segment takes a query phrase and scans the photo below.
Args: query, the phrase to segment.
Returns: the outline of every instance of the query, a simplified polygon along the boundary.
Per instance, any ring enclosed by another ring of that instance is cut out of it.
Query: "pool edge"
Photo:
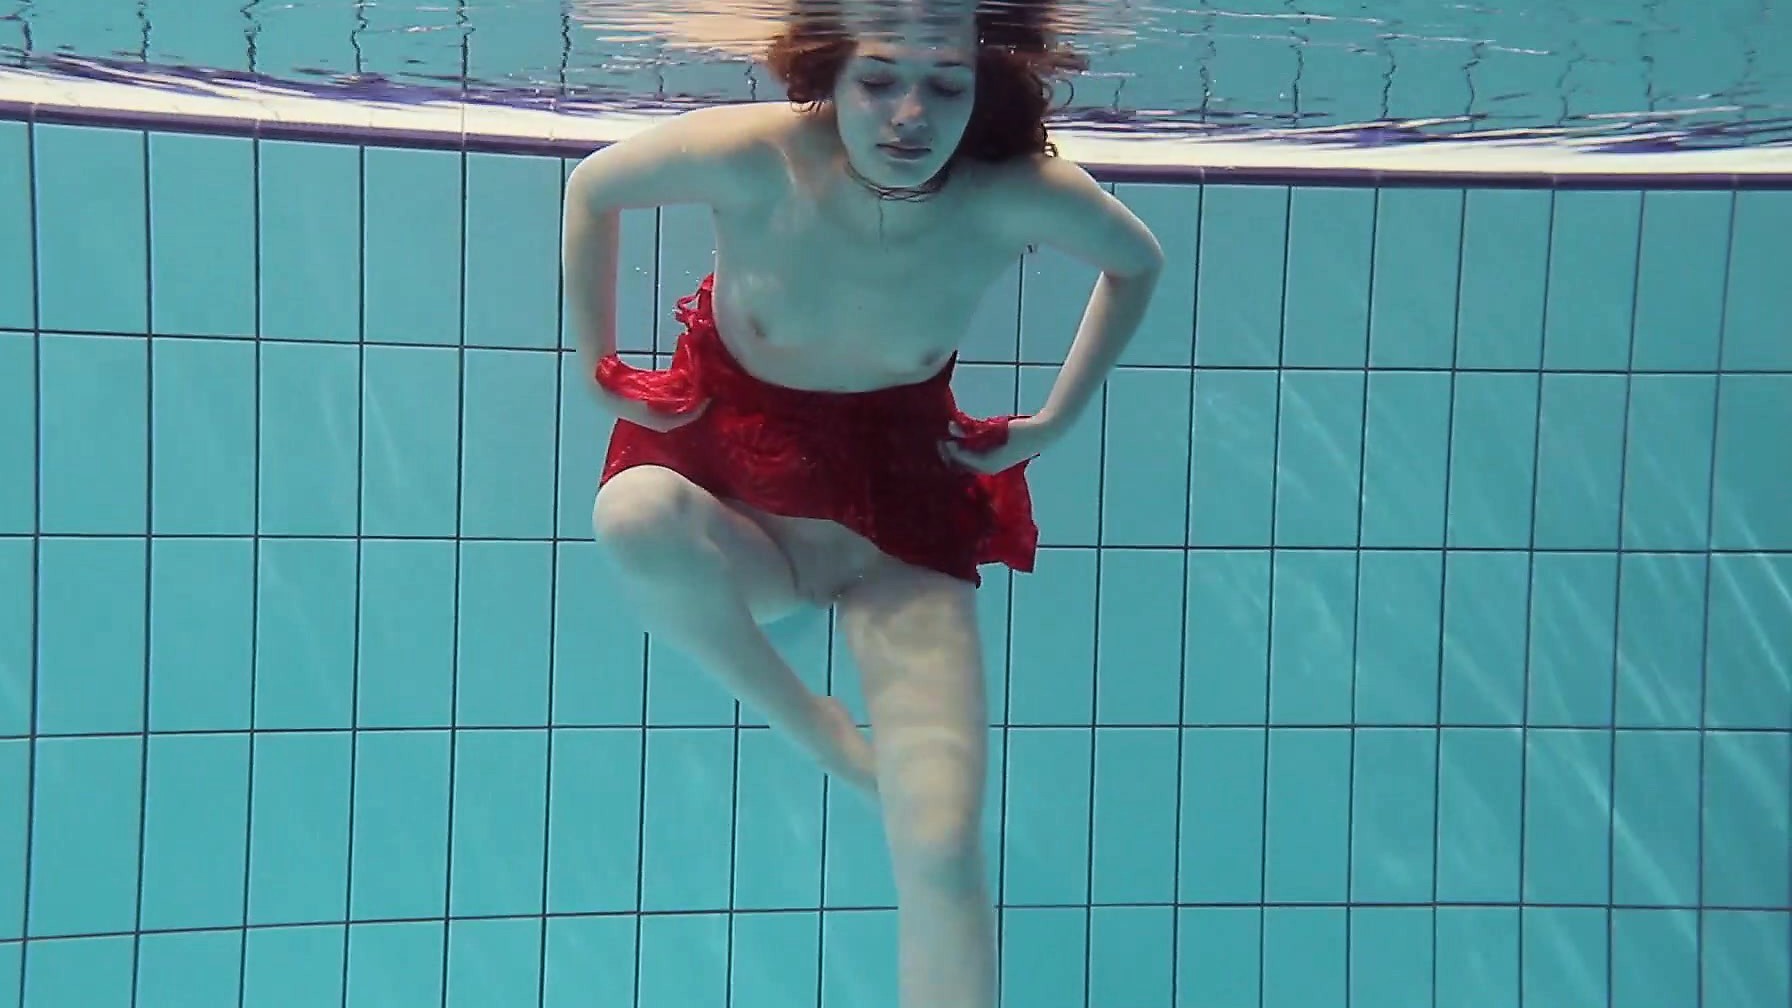
[[[1663,190],[1792,189],[1792,147],[1678,151],[1615,152],[1588,145],[1485,139],[1380,145],[1342,142],[1322,136],[1206,139],[1123,138],[1060,127],[1052,135],[1062,152],[1103,182],[1130,183],[1542,189],[1642,189]],[[661,115],[626,113],[588,115],[467,103],[363,104],[262,90],[217,88],[210,93],[180,92],[0,68],[0,119],[35,124],[134,129],[247,138],[501,154],[577,158],[650,125]]]

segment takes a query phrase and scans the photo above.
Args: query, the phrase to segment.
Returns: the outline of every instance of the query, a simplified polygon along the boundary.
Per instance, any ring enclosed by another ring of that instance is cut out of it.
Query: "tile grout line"
[[[339,993],[341,1008],[347,1008],[351,980],[350,963],[354,925],[354,863],[361,731],[359,713],[362,655],[362,583],[365,567],[365,494],[366,420],[367,380],[366,301],[367,292],[365,251],[367,240],[366,185],[366,149],[358,151],[357,184],[358,241],[361,253],[356,279],[356,420],[357,458],[354,493],[354,584],[351,602],[354,614],[348,734],[348,771],[346,785],[346,846],[344,864],[343,921],[341,949],[342,973]]]
[[[1694,1008],[1705,1008],[1706,962],[1706,860],[1708,853],[1706,829],[1707,777],[1709,766],[1709,655],[1711,639],[1711,592],[1718,553],[1715,548],[1718,465],[1723,379],[1721,371],[1713,379],[1711,418],[1712,445],[1707,482],[1705,538],[1705,559],[1702,585],[1699,696],[1697,747],[1697,797],[1694,947],[1695,977]],[[1740,195],[1731,193],[1723,268],[1723,296],[1719,302],[1716,366],[1721,369],[1728,338],[1729,294],[1732,287],[1737,213]]]
[[[456,825],[456,789],[460,768],[460,734],[468,728],[463,725],[460,694],[464,640],[463,632],[466,560],[466,541],[458,541],[455,556],[455,579],[453,595],[454,645],[451,678],[447,828],[439,995],[441,1008],[448,1008],[451,977],[450,960],[454,898],[453,873]],[[468,350],[466,346],[467,310],[466,305],[467,271],[465,254],[459,257],[457,285],[457,385],[459,396],[456,421],[455,527],[458,539],[467,522],[466,489],[467,414],[468,404]],[[463,202],[458,217],[460,244],[464,250],[468,231],[464,197],[467,186],[467,153],[463,150],[458,157],[459,184]],[[365,269],[365,243],[362,244],[363,273]]]
[[[1345,898],[1344,1003],[1350,1005],[1353,986],[1353,938],[1356,921],[1353,915],[1356,894],[1355,879],[1358,748],[1358,700],[1361,666],[1363,560],[1363,528],[1368,436],[1369,387],[1367,366],[1372,357],[1373,327],[1381,203],[1381,192],[1378,188],[1371,193],[1362,347],[1365,370],[1359,390],[1357,477],[1355,509],[1355,539],[1353,555],[1352,636],[1351,644],[1348,749],[1345,784],[1346,804],[1344,879]]]
[[[1274,681],[1277,560],[1281,548],[1278,543],[1279,503],[1285,378],[1282,367],[1286,360],[1286,310],[1288,286],[1287,279],[1290,248],[1292,187],[1282,193],[1281,310],[1278,316],[1275,409],[1272,424],[1268,566],[1266,585],[1265,685],[1259,820],[1259,889],[1257,987],[1258,1008],[1268,1008],[1266,985],[1268,978],[1270,900],[1269,843],[1272,739],[1274,721]]]
[[[1104,573],[1103,557],[1108,515],[1106,494],[1111,412],[1110,383],[1103,382],[1097,392],[1099,409],[1096,439],[1098,459],[1095,469],[1095,548],[1092,553],[1091,645],[1090,662],[1089,750],[1084,872],[1083,997],[1084,1008],[1091,1008],[1093,989],[1093,968],[1095,917],[1095,871],[1099,789],[1100,748],[1103,731],[1099,728],[1101,683],[1101,608]]]
[[[1629,375],[1624,379],[1615,527],[1615,552],[1613,556],[1612,650],[1607,715],[1606,837],[1605,842],[1606,875],[1605,944],[1604,980],[1606,991],[1606,1008],[1617,1008],[1615,959],[1617,952],[1616,914],[1610,905],[1616,898],[1616,838],[1620,823],[1618,812],[1618,725],[1623,646],[1622,642],[1624,567],[1622,550],[1628,525],[1626,518],[1626,487],[1629,476],[1630,434],[1635,378]],[[1632,264],[1626,359],[1627,367],[1634,367],[1645,234],[1647,230],[1648,196],[1640,193],[1636,201],[1637,211],[1635,249]]]
[[[1364,365],[1211,363],[1169,364],[1144,361],[1117,364],[1116,372],[1186,371],[1192,368],[1195,372],[1382,373],[1505,375],[1658,376],[1792,376],[1792,366],[1755,366],[1700,368],[1621,368],[1488,365],[1387,365],[1371,363]],[[526,346],[458,341],[434,343],[385,339],[362,340],[369,347],[493,350],[520,354],[561,356],[570,348],[561,346]],[[158,332],[155,337],[195,341],[244,342],[259,340],[269,344],[343,346],[347,341],[326,337],[297,335],[267,338],[251,333],[181,332]],[[1044,358],[1017,357],[1013,359],[959,357],[961,367],[1018,367],[1024,370],[1051,371],[1060,363]],[[55,335],[140,340],[151,338],[144,333],[102,328],[62,327],[44,330]],[[623,350],[625,354],[668,356],[670,351],[642,350]],[[1463,192],[1482,192],[1490,190],[1468,189]]]
[[[253,450],[250,524],[253,532],[248,538],[250,558],[249,585],[250,626],[249,631],[249,676],[245,781],[242,907],[242,920],[238,951],[237,1008],[246,1008],[248,992],[248,948],[250,933],[254,808],[254,775],[256,740],[255,719],[259,677],[261,548],[262,423],[263,303],[262,263],[262,142],[258,139],[251,141],[252,260],[253,288],[251,296],[255,337],[252,349],[254,371],[251,394]]]
[[[831,792],[829,775],[824,771],[821,777],[817,880],[816,943],[817,954],[815,971],[816,993],[816,1008],[822,1008],[824,1003],[826,919],[828,906],[827,877],[828,806]],[[835,614],[830,610],[826,615],[826,657],[824,661],[824,689],[831,694],[833,686],[833,651],[835,644]],[[732,974],[728,983],[732,989]]]
[[[414,542],[443,544],[494,543],[552,545],[590,542],[586,537],[534,537],[495,535],[437,536],[417,534],[398,534],[358,537],[350,533],[326,534],[298,533],[232,534],[198,533],[109,533],[57,532],[35,537],[27,533],[0,533],[0,541],[39,538],[44,541],[104,540],[109,542],[153,540],[168,541],[246,542],[253,538],[278,542],[356,542],[359,538],[378,543]],[[1710,549],[1676,548],[1607,550],[1579,547],[1539,547],[1534,550],[1496,546],[1452,546],[1448,547],[1383,545],[1368,548],[1371,552],[1417,554],[1535,554],[1543,556],[1593,556],[1702,557],[1706,555],[1753,557],[1792,557],[1792,548],[1735,547]],[[1273,548],[1265,545],[1185,545],[1161,543],[1101,547],[1108,552],[1267,553]],[[1350,545],[1274,546],[1277,552],[1307,554],[1346,553],[1354,551]],[[1042,542],[1040,550],[1047,553],[1092,552],[1097,548],[1090,543]]]
[[[995,926],[997,998],[1000,1005],[1006,988],[1006,978],[1002,967],[1007,946],[1007,907],[1005,899],[1008,863],[1007,811],[1009,796],[1009,770],[1011,766],[1011,718],[1013,683],[1013,636],[1015,581],[1012,570],[1002,570],[1007,595],[1003,601],[1002,641],[1003,649],[1000,720],[991,726],[1000,739],[1000,762],[990,764],[998,775],[995,814],[996,871],[990,895]],[[1015,263],[1016,280],[1014,306],[1014,348],[1017,362],[1023,343],[1023,322],[1027,286],[1026,267],[1030,253],[1025,253]],[[1021,408],[1021,369],[1016,365],[1008,368],[1008,413],[1018,415]]]
[[[1434,1005],[1439,999],[1440,907],[1444,780],[1444,718],[1446,677],[1447,622],[1451,609],[1449,602],[1449,552],[1440,548],[1435,659],[1436,667],[1434,696],[1433,759],[1431,874],[1431,949],[1430,974],[1431,1000]],[[1452,309],[1449,375],[1444,437],[1444,465],[1441,521],[1439,531],[1439,543],[1447,546],[1450,536],[1450,504],[1453,493],[1456,420],[1462,310],[1461,306],[1465,272],[1465,246],[1468,217],[1468,190],[1462,190],[1457,201],[1457,248]]]
[[[1548,349],[1550,303],[1555,257],[1555,226],[1558,219],[1558,194],[1551,192],[1549,198],[1541,281],[1538,355],[1539,375],[1533,399],[1533,422],[1529,494],[1528,541],[1525,549],[1524,626],[1522,637],[1522,686],[1519,725],[1519,772],[1517,876],[1517,943],[1516,954],[1518,977],[1517,1008],[1524,1008],[1527,911],[1536,905],[1527,901],[1528,880],[1527,865],[1531,763],[1533,654],[1536,616],[1536,572],[1539,481],[1544,429],[1544,385],[1541,376]]]
[[[1440,902],[1363,900],[1351,905],[1342,900],[1240,900],[1206,901],[1103,901],[1093,905],[1105,909],[1203,909],[1221,908],[1251,910],[1265,908],[1299,910],[1361,908],[1390,909],[1421,909],[1436,906],[1458,909],[1517,910],[1519,905],[1514,901],[1484,900],[1457,900]],[[0,946],[112,938],[130,938],[136,931],[124,930],[73,932],[0,940]],[[218,934],[243,930],[235,923],[143,928],[142,935]],[[319,918],[250,925],[248,930],[256,932],[293,931],[343,925],[341,919]],[[454,922],[529,922],[542,916],[531,912],[450,914]],[[638,915],[631,909],[556,912],[547,916],[554,920],[632,919]],[[1619,911],[1656,913],[1701,910],[1693,903],[1619,903],[1610,906]],[[1786,907],[1776,904],[1717,904],[1705,905],[1704,910],[1738,914],[1763,914],[1786,913]],[[355,922],[360,925],[441,924],[441,916],[366,917]],[[1542,909],[1604,911],[1608,904],[1582,901],[1537,901],[1527,905]],[[645,910],[639,915],[646,918],[691,918],[714,917],[717,908],[683,910]],[[1083,911],[1087,903],[1027,902],[1013,905],[1028,910]],[[825,908],[830,912],[862,913],[894,911],[892,904],[844,904]],[[756,908],[750,913],[773,915],[815,914],[821,908],[813,905]]]
[[[563,491],[565,436],[564,409],[559,406],[566,401],[566,360],[556,350],[554,377],[556,396],[554,423],[554,463],[551,522],[557,540],[548,544],[549,569],[548,598],[548,677],[546,694],[545,765],[542,854],[541,909],[537,947],[536,1008],[547,1008],[548,934],[550,917],[554,823],[555,743],[557,733],[556,689],[561,669],[558,644],[560,606],[561,548],[558,538],[561,532],[561,496]],[[555,345],[565,326],[565,279],[563,271],[556,271]],[[563,163],[555,161],[557,187],[563,202],[566,174]],[[556,226],[557,240],[564,227],[563,220]],[[462,255],[464,264],[466,249],[463,242]]]
[[[1171,900],[1182,899],[1183,796],[1188,783],[1185,775],[1189,732],[1187,707],[1189,684],[1190,603],[1193,554],[1186,548],[1181,551],[1181,569],[1175,764],[1175,787],[1172,829]],[[1189,275],[1190,318],[1186,424],[1189,432],[1184,469],[1182,536],[1186,547],[1193,539],[1194,458],[1196,441],[1197,387],[1195,364],[1199,337],[1198,312],[1201,247],[1206,196],[1205,186],[1195,190],[1194,232],[1191,239],[1194,256]],[[1175,908],[1169,913],[1171,962],[1168,999],[1172,1005],[1180,1004],[1182,914]]]
[[[143,346],[144,415],[144,493],[142,514],[145,532],[142,579],[142,679],[139,714],[142,731],[139,748],[136,863],[130,1004],[135,1008],[139,1000],[142,972],[142,935],[149,792],[151,674],[153,659],[154,540],[148,536],[154,529],[154,431],[155,341],[146,336]],[[143,200],[144,274],[144,324],[147,332],[154,332],[154,248],[151,133],[145,131],[139,136],[142,177],[140,193]]]
[[[1095,854],[1099,780],[1098,776],[1100,739],[1103,732],[1099,727],[1101,652],[1100,641],[1103,565],[1102,561],[1107,513],[1105,497],[1110,410],[1107,383],[1095,392],[1099,400],[1099,422],[1097,436],[1099,458],[1095,474],[1095,530],[1096,546],[1092,554],[1091,655],[1090,701],[1088,802],[1085,838],[1084,894],[1085,898],[1084,929],[1083,1008],[1091,1008],[1093,956]]]
[[[445,722],[413,725],[388,724],[357,729],[362,732],[395,735],[414,733],[441,734],[453,727],[490,734],[571,730],[584,731],[613,731],[640,727],[616,722],[579,722],[527,725],[476,722],[452,726]],[[320,728],[207,729],[169,729],[150,732],[153,737],[281,736],[342,734],[350,730],[346,725]],[[1350,730],[1354,727],[1369,730],[1407,730],[1432,726],[1415,722],[1359,722],[1336,721],[1280,725],[1278,731],[1294,733]],[[1094,727],[1169,730],[1181,729],[1222,730],[1261,727],[1253,723],[1239,721],[1143,722],[1098,722]],[[139,730],[81,732],[48,732],[25,735],[0,735],[0,741],[129,738],[143,734]],[[1685,735],[1703,731],[1696,725],[1679,726],[1620,726],[1619,734],[1644,735]],[[1088,722],[1010,722],[1010,727],[1018,732],[1045,731],[1092,727]],[[1548,724],[1533,729],[1540,734],[1603,731],[1607,726],[1598,723]],[[732,727],[722,723],[686,722],[655,724],[655,731],[713,731]],[[1727,727],[1712,730],[1730,736],[1775,736],[1789,734],[1787,729],[1762,727]],[[1447,727],[1481,731],[1494,731],[1519,727],[1509,723],[1453,722]],[[742,732],[771,731],[767,725],[743,723]]]
[[[23,848],[24,867],[21,891],[20,963],[17,990],[19,1005],[24,1006],[27,998],[31,932],[32,859],[34,855],[38,776],[41,768],[38,757],[42,683],[42,607],[39,587],[42,583],[43,473],[43,379],[42,368],[40,236],[38,205],[36,124],[28,123],[25,128],[31,297],[33,397],[33,533],[31,545],[30,656],[31,679],[27,729],[31,734],[26,744],[26,817]]]
[[[634,1008],[641,1008],[642,947],[644,942],[645,898],[645,848],[649,746],[649,731],[651,684],[651,637],[644,631],[640,634],[641,660],[640,759],[636,830],[636,859],[633,984],[632,997]],[[652,210],[654,224],[652,265],[653,277],[651,304],[654,312],[654,330],[650,337],[656,349],[660,291],[662,287],[660,265],[663,236],[663,215],[660,207]]]

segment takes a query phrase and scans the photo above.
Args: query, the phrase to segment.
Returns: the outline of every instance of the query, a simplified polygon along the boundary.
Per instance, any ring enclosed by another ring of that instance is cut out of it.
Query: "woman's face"
[[[921,186],[940,172],[958,146],[969,119],[974,99],[976,54],[974,18],[964,17],[947,21],[911,22],[859,34],[853,57],[843,67],[834,96],[839,133],[852,167],[873,183],[892,188]]]

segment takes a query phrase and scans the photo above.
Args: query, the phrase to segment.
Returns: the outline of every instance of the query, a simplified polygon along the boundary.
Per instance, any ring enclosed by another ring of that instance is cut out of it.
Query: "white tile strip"
[[[1671,151],[1610,151],[1611,139],[1482,138],[1364,146],[1352,144],[1345,129],[1266,131],[1246,138],[1230,132],[1223,138],[1129,136],[1071,128],[1053,130],[1053,138],[1066,156],[1083,163],[1144,169],[1311,173],[1442,173],[1473,176],[1666,176],[1671,175],[1792,176],[1792,147],[1764,147]],[[210,82],[182,76],[142,74],[142,83],[87,79],[27,69],[0,68],[0,102],[32,105],[51,112],[111,111],[131,115],[242,121],[246,128],[258,121],[349,132],[394,131],[456,145],[464,133],[487,140],[596,146],[629,136],[657,122],[663,114],[619,112],[574,112],[451,101],[400,103],[317,96],[289,88]],[[1648,138],[1627,135],[1627,143]]]

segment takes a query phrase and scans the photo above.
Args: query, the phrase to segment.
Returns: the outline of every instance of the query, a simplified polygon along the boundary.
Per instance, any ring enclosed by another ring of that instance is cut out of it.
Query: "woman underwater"
[[[790,101],[709,107],[685,113],[583,159],[568,181],[562,257],[581,350],[601,406],[616,419],[594,507],[593,530],[652,634],[685,653],[842,780],[875,798],[882,810],[897,895],[901,1008],[995,1008],[997,979],[994,913],[980,845],[988,712],[973,596],[982,564],[1031,571],[1037,538],[1025,476],[1027,461],[1051,447],[1090,405],[1138,325],[1155,288],[1163,257],[1154,236],[1131,212],[1049,144],[1044,124],[1052,74],[1079,64],[1051,42],[1046,4],[892,3],[846,6],[802,3],[767,53]],[[1070,351],[1046,400],[1031,416],[972,419],[957,408],[950,387],[957,350],[988,288],[1029,249],[1051,246],[1100,271]],[[717,244],[715,272],[678,306],[684,328],[668,369],[636,370],[615,354],[620,211],[670,204],[711,207]],[[839,702],[811,693],[776,652],[762,625],[809,605],[833,606],[861,674],[871,729],[868,741]]]

